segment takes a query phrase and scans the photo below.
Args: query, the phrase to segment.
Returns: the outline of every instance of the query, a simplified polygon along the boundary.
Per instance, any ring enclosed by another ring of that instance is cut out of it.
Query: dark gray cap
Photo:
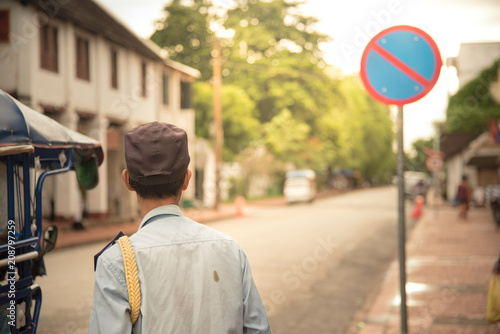
[[[187,136],[186,132],[174,125],[160,122],[153,122],[141,125],[129,131],[125,136],[125,158],[128,172],[131,179],[143,185],[155,185],[171,183],[176,181],[183,176],[186,171],[190,161]]]

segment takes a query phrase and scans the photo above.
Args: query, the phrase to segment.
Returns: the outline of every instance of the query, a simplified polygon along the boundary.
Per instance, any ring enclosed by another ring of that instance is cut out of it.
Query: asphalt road
[[[318,200],[310,204],[299,204],[287,206],[256,206],[246,208],[247,217],[210,223],[210,227],[224,232],[236,239],[246,252],[252,268],[254,278],[268,312],[273,333],[355,333],[352,327],[366,302],[378,287],[390,263],[397,256],[397,190],[393,187],[387,188],[361,190],[330,198]],[[102,247],[103,243],[53,251],[46,256],[46,264],[49,275],[36,280],[43,290],[43,304],[38,334],[87,333],[94,279],[93,268],[93,254]]]

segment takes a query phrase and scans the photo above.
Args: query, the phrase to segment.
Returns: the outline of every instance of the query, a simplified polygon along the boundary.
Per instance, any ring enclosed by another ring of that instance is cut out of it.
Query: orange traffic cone
[[[242,196],[237,196],[234,201],[235,209],[235,217],[245,217],[245,215],[243,211],[245,206],[246,202],[245,198]]]
[[[414,206],[414,208],[411,215],[413,219],[418,219],[422,216],[423,210],[424,199],[423,196],[419,195],[415,197]]]

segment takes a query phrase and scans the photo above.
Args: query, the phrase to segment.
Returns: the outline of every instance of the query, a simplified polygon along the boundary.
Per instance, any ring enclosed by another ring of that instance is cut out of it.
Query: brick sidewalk
[[[407,237],[406,252],[408,333],[456,333],[479,334],[500,333],[500,324],[491,324],[485,319],[488,287],[492,268],[500,251],[500,230],[496,230],[489,209],[471,209],[467,221],[458,220],[456,209],[442,206],[437,214],[427,207],[424,216],[414,227]],[[366,317],[360,323],[358,334],[391,334],[400,333],[399,276],[398,259],[389,270],[380,290],[370,304]]]

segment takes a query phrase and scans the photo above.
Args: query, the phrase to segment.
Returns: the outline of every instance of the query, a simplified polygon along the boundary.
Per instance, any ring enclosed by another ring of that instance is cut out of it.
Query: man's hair
[[[129,182],[130,186],[134,189],[139,196],[145,199],[154,199],[156,198],[161,199],[169,197],[174,197],[178,195],[181,188],[183,184],[185,179],[186,171],[181,178],[173,182],[164,184],[152,185],[143,185],[135,181],[129,177]]]

